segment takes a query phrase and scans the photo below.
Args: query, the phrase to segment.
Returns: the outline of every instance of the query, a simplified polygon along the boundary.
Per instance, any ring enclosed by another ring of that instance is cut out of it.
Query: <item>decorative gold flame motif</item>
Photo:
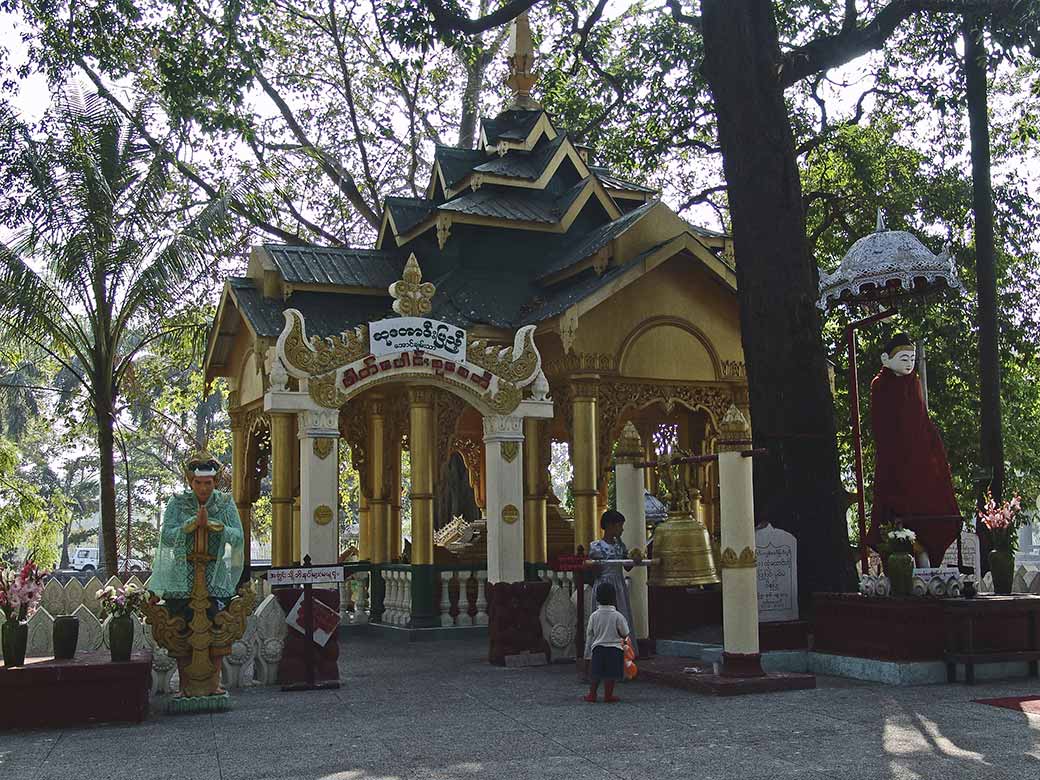
[[[405,266],[402,279],[392,284],[389,288],[389,292],[394,299],[393,310],[401,316],[409,316],[420,317],[428,315],[432,309],[432,299],[437,289],[431,282],[422,282],[422,273],[415,255],[411,254],[408,259]]]

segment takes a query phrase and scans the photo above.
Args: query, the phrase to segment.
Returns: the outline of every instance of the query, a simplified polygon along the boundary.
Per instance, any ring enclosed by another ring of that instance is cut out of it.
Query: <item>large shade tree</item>
[[[107,572],[116,570],[116,504],[114,462],[116,411],[122,384],[138,356],[153,345],[200,324],[185,319],[170,321],[171,312],[189,307],[206,286],[199,283],[216,260],[227,225],[226,198],[216,198],[188,219],[189,204],[180,203],[172,192],[168,159],[155,155],[137,132],[102,99],[69,92],[46,122],[46,132],[36,136],[9,111],[0,117],[0,156],[10,161],[5,174],[5,196],[0,201],[0,218],[13,233],[0,246],[0,338],[13,343],[27,343],[60,364],[81,388],[95,422],[100,481],[101,534]]]

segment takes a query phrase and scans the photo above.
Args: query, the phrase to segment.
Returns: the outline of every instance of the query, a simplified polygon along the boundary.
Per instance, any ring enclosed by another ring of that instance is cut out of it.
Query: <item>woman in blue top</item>
[[[596,571],[596,578],[592,588],[594,593],[600,583],[607,582],[615,588],[617,602],[616,608],[625,618],[629,626],[634,626],[624,572],[631,569],[631,565],[620,564],[621,560],[631,559],[637,562],[642,561],[642,553],[638,549],[629,552],[621,537],[625,521],[624,515],[615,510],[607,510],[601,517],[600,524],[603,531],[603,538],[590,543],[588,556],[590,560],[589,566]],[[635,636],[630,634],[630,640],[634,651],[639,655]]]

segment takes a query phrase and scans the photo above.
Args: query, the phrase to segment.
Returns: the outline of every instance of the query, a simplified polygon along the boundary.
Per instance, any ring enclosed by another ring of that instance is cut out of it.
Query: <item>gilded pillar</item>
[[[408,389],[409,411],[409,449],[411,461],[411,502],[412,524],[411,559],[412,567],[412,626],[418,628],[440,625],[434,602],[433,533],[434,487],[436,452],[436,428],[432,387],[415,386]]]
[[[386,452],[389,459],[387,495],[389,500],[388,509],[387,561],[399,561],[403,552],[401,504],[402,495],[401,486],[402,471],[401,462],[403,451],[401,437],[393,434],[398,430],[398,422],[394,421],[388,427],[388,436]]]
[[[525,575],[529,578],[534,578],[534,566],[547,563],[547,508],[546,503],[547,471],[541,457],[541,448],[542,422],[535,418],[526,418],[523,425],[524,435],[524,549]]]
[[[388,562],[389,547],[389,504],[387,492],[385,463],[386,459],[385,410],[385,402],[381,395],[374,395],[365,407],[369,418],[368,433],[367,461],[369,480],[369,504],[371,561],[375,564]]]
[[[365,494],[368,489],[366,484],[359,492],[359,538],[358,542],[359,554],[359,560],[364,561],[371,561],[371,522],[369,505],[367,496]]]
[[[249,495],[247,453],[247,444],[248,434],[242,412],[231,412],[232,448],[232,496],[237,508],[241,522],[244,540],[244,555],[245,565],[244,576],[248,578],[251,561],[251,537],[252,505]]]
[[[271,554],[273,566],[289,566],[293,561],[293,476],[292,472],[294,443],[293,438],[293,413],[271,412],[272,508]]]
[[[581,546],[587,553],[591,542],[596,539],[598,526],[597,509],[599,492],[597,486],[597,395],[598,377],[591,376],[575,380],[573,390],[573,419],[572,446],[575,547]]]

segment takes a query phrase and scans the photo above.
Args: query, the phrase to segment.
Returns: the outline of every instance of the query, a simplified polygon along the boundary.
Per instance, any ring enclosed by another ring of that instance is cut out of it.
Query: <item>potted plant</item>
[[[886,536],[889,553],[887,559],[887,572],[891,582],[891,591],[893,596],[911,596],[915,563],[912,550],[917,535],[911,530],[896,526],[889,530]]]
[[[133,583],[119,586],[109,585],[97,591],[97,597],[100,603],[103,617],[112,617],[108,624],[111,658],[112,662],[125,662],[130,660],[134,635],[133,615],[139,612],[147,596],[147,590]]]
[[[998,506],[988,490],[987,500],[983,511],[979,511],[978,518],[990,532],[993,548],[990,552],[988,558],[995,593],[999,595],[1009,595],[1012,589],[1014,566],[1014,559],[1018,541],[1017,530],[1019,525],[1018,514],[1021,509],[1021,498],[1016,495],[1010,501],[1005,501]]]
[[[2,640],[2,653],[5,667],[22,666],[24,662],[28,636],[28,620],[35,612],[42,597],[44,587],[43,582],[44,575],[30,558],[24,564],[20,570],[8,567],[0,560],[0,608],[3,612],[5,620],[0,629],[0,640]]]

